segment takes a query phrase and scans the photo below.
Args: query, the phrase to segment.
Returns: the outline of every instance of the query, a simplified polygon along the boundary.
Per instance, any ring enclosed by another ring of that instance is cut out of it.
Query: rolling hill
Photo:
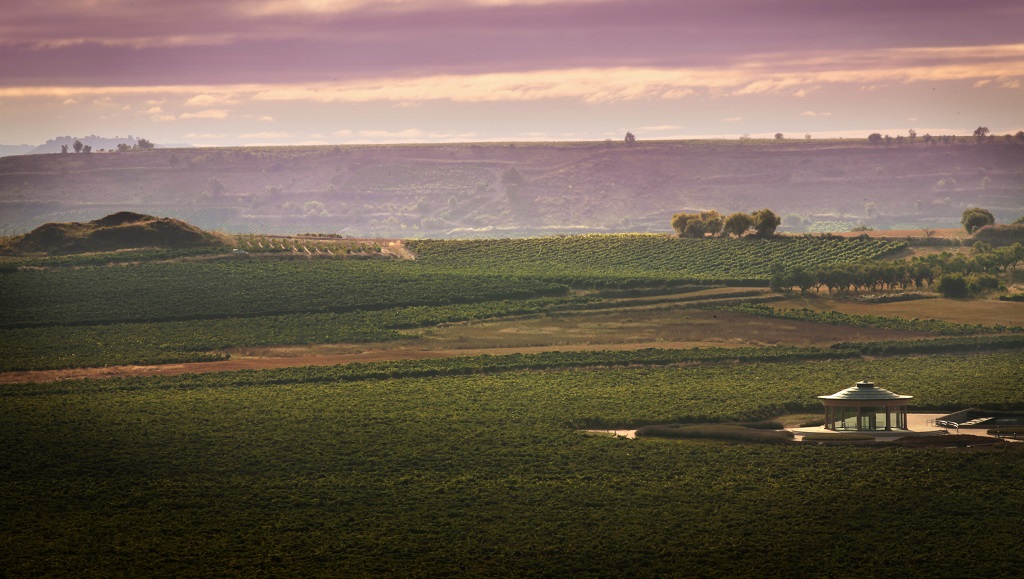
[[[174,216],[205,229],[259,233],[323,232],[364,237],[497,237],[580,232],[666,232],[672,212],[713,208],[726,213],[770,207],[785,218],[782,231],[839,230],[861,224],[881,228],[958,227],[961,211],[970,206],[988,207],[1002,223],[1018,218],[1024,208],[1024,147],[999,140],[981,144],[962,138],[954,144],[870,145],[864,140],[690,141],[541,143],[522,143],[165,149],[116,153],[26,155],[0,159],[0,233],[23,232],[47,222],[92,220],[119,210]]]

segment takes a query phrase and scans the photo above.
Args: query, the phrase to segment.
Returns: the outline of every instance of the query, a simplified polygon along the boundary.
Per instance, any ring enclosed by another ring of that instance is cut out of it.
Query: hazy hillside
[[[0,157],[3,157],[13,155],[22,155],[30,152],[35,148],[31,145],[26,145],[0,145]]]
[[[631,147],[619,142],[171,149],[117,153],[29,155],[0,159],[0,231],[21,233],[48,221],[88,221],[115,211],[126,210],[183,219],[200,227],[233,232],[318,232],[365,236],[426,237],[509,236],[588,231],[668,231],[672,212],[712,208],[728,213],[769,207],[787,217],[783,224],[791,230],[841,228],[863,223],[876,228],[957,227],[962,209],[976,205],[989,208],[1002,223],[1024,214],[1024,146],[962,139],[958,144],[869,145],[864,141],[730,141],[638,142]]]

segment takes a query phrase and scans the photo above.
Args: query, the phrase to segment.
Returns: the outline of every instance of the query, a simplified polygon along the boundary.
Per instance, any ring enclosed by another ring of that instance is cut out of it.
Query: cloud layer
[[[861,126],[884,105],[871,99],[897,99],[900,91],[920,97],[923,85],[940,83],[948,110],[969,108],[965,94],[987,95],[976,107],[1000,113],[1003,124],[1020,122],[1007,103],[1020,98],[1024,71],[1024,4],[997,0],[856,0],[713,0],[228,0],[211,3],[204,0],[52,0],[46,3],[21,2],[0,12],[0,107],[19,105],[14,119],[78,110],[78,121],[90,115],[166,124],[197,124],[179,135],[215,135],[229,123],[281,123],[295,115],[280,107],[305,103],[334,111],[336,124],[349,122],[336,106],[403,106],[406,118],[415,119],[415,107],[437,102],[485,108],[505,103],[534,103],[548,113],[572,103],[614,111],[634,126],[697,128],[668,116],[677,102],[702,107],[704,120],[733,126],[782,110],[805,123],[850,122],[852,101],[845,110],[826,99],[848,100],[852,91],[862,95]],[[485,133],[470,127],[471,113],[462,131],[420,129],[423,137]],[[408,134],[408,126],[363,127],[368,135]],[[249,127],[234,133],[292,135],[301,131]],[[629,104],[643,102],[662,111],[657,119]],[[777,98],[794,100],[791,109]]]

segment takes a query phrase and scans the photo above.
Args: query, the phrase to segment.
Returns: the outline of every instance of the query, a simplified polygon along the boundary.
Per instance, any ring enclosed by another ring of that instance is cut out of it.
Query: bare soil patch
[[[925,239],[929,237],[940,239],[966,239],[970,237],[963,228],[949,228],[929,229],[931,236],[927,234],[925,228],[919,229],[885,230],[858,231],[840,232],[833,234],[842,237],[857,237],[865,234],[872,238],[916,238]]]
[[[885,303],[867,303],[843,299],[832,298],[821,294],[808,294],[772,303],[773,307],[788,308],[806,308],[823,311],[833,310],[849,314],[863,315],[868,314],[893,317],[929,319],[937,319],[957,323],[974,324],[1023,326],[1024,322],[1024,303],[993,300],[967,300],[942,298]]]

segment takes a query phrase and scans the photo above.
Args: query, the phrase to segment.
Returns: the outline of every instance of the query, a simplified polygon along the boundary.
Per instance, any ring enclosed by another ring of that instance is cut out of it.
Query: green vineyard
[[[631,279],[641,283],[644,279],[747,283],[766,286],[772,267],[808,267],[877,258],[906,246],[905,242],[853,239],[782,238],[772,240],[711,238],[707,239],[678,239],[663,235],[621,234],[518,239],[452,240],[419,240],[406,243],[421,263],[440,265],[460,271],[474,270],[533,276],[571,283],[614,285]]]
[[[729,421],[757,418],[781,409],[813,405],[815,396],[866,375],[932,409],[974,403],[1021,405],[1024,374],[1016,353],[662,368],[503,373],[471,376],[388,378],[354,382],[324,381],[302,369],[227,374],[8,386],[2,391],[0,519],[0,563],[10,576],[160,575],[450,576],[674,576],[743,577],[773,575],[842,577],[863,560],[898,577],[938,576],[971,560],[971,577],[1008,577],[1021,568],[1020,514],[1024,509],[1024,455],[1018,452],[958,452],[945,450],[736,444],[713,441],[628,440],[579,434],[574,425],[658,424],[676,420]],[[857,540],[836,540],[837,524]]]

